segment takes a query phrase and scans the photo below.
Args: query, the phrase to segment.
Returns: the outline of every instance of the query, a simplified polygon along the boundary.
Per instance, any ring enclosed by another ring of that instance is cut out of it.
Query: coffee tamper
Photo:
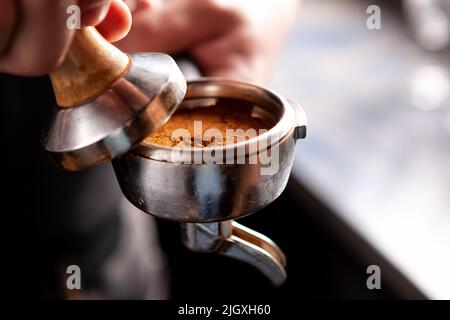
[[[61,66],[50,74],[57,103],[44,130],[42,141],[44,147],[59,166],[70,171],[82,170],[98,164],[106,162],[117,156],[126,152],[166,122],[183,99],[186,89],[186,82],[176,63],[170,56],[159,53],[151,53],[127,55],[108,42],[92,27],[86,27],[76,31],[73,41],[65,60]]]

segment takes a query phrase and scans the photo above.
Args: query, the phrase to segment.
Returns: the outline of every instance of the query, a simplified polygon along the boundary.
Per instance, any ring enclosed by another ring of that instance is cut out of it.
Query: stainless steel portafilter
[[[233,99],[252,106],[251,116],[259,118],[271,125],[271,129],[263,134],[235,144],[203,148],[192,148],[180,153],[180,149],[152,144],[145,140],[131,151],[113,160],[114,168],[122,191],[129,201],[142,210],[161,218],[177,221],[182,225],[182,234],[185,245],[193,251],[202,252],[214,252],[246,262],[256,267],[276,285],[281,285],[286,279],[286,259],[280,248],[271,240],[265,236],[238,223],[234,220],[257,212],[275,200],[283,191],[287,183],[294,159],[296,142],[306,136],[306,116],[301,107],[297,104],[272,91],[252,84],[215,78],[204,78],[188,82],[187,93],[179,109],[201,107],[207,112],[222,99]],[[283,219],[274,217],[274,223],[285,223]],[[216,159],[214,163],[208,160],[213,151]],[[240,107],[231,103],[228,107],[231,109]],[[239,157],[239,150],[243,151]]]

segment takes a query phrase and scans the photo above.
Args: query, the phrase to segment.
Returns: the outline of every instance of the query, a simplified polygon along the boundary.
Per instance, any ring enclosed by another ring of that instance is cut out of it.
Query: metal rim
[[[278,143],[294,129],[296,116],[295,111],[292,107],[283,97],[276,93],[260,86],[243,82],[218,78],[210,78],[206,77],[197,80],[189,81],[187,85],[185,100],[196,98],[233,98],[246,101],[267,109],[271,109],[278,108],[280,115],[278,122],[270,129],[266,132],[258,136],[242,142],[220,146],[208,147],[193,147],[189,149],[192,153],[214,150],[221,151],[224,155],[232,149],[244,148],[247,150],[254,150],[247,147],[253,144],[257,145],[256,153],[260,151],[260,146],[266,150],[276,143]],[[133,149],[133,152],[151,159],[172,162],[180,161],[174,156],[173,152],[176,148],[165,146],[152,144],[146,141],[143,141]],[[264,141],[270,141],[269,145],[262,143]],[[246,152],[247,156],[252,154]]]

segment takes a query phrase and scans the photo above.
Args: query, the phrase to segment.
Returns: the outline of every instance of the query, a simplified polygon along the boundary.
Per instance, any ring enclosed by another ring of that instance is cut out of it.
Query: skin
[[[0,23],[0,32],[2,40],[0,44],[0,71],[17,75],[30,76],[37,76],[46,74],[55,68],[62,62],[70,44],[74,31],[65,27],[67,17],[66,8],[75,3],[79,5],[82,13],[82,26],[100,26],[104,23],[109,25],[103,29],[104,35],[109,41],[115,41],[126,35],[131,25],[131,14],[127,6],[120,0],[107,1],[103,0],[80,0],[76,2],[72,0],[27,0],[2,0],[0,7],[3,16],[8,17],[8,23]]]
[[[299,0],[200,0],[138,1],[134,0],[130,7],[138,5],[133,14],[133,24],[128,36],[116,44],[125,51],[159,51],[175,54],[181,53],[190,55],[199,65],[205,75],[232,78],[240,80],[261,83],[266,80],[271,63],[296,15]]]
[[[200,67],[203,73],[208,76],[218,76],[259,83],[263,83],[266,79],[270,64],[296,14],[298,0],[170,0],[166,1],[148,0],[107,1],[103,0],[78,0],[82,14],[82,24],[96,26],[106,39],[112,42],[119,40],[116,45],[126,52],[151,51],[165,52],[171,54],[188,54]],[[62,62],[74,31],[59,27],[65,24],[66,14],[65,9],[74,0],[58,0],[59,5],[55,6],[55,0],[2,0],[0,11],[5,12],[8,18],[0,23],[0,34],[8,36],[0,36],[0,71],[21,75],[40,75],[48,73]],[[12,5],[13,1],[19,2],[20,14],[17,6]]]

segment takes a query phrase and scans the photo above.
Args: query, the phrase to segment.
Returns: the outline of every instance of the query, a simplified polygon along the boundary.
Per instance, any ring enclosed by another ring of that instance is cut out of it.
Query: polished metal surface
[[[296,139],[303,136],[306,131],[306,117],[298,105],[290,103],[275,93],[254,85],[219,79],[205,79],[189,82],[185,100],[179,108],[187,107],[194,98],[197,104],[200,99],[223,98],[232,97],[242,99],[256,105],[255,112],[274,123],[274,127],[265,133],[244,142],[229,145],[214,147],[216,152],[221,151],[224,157],[224,163],[207,164],[209,163],[193,164],[180,163],[180,153],[174,148],[153,145],[143,142],[130,152],[115,159],[113,163],[119,183],[126,197],[136,206],[146,212],[162,218],[182,222],[210,222],[234,219],[256,212],[276,199],[286,186],[293,160]],[[278,155],[273,174],[260,174],[266,169],[270,171],[270,166],[263,164],[259,156],[265,147],[264,140],[271,143],[267,149],[272,150]],[[233,148],[236,152],[239,147],[246,147],[245,159],[257,155],[254,165],[248,162],[239,165],[239,158],[235,158],[232,165],[226,163],[225,155]],[[193,148],[190,155],[193,159],[198,153],[201,157],[210,152],[209,148]],[[252,155],[250,145],[257,143],[258,149]]]
[[[184,96],[186,88],[186,83],[184,78],[173,59],[168,55],[156,53],[131,54],[132,62],[126,75],[115,82],[109,90],[95,99],[83,105],[72,108],[55,108],[44,130],[42,144],[58,165],[67,170],[81,170],[107,161],[128,151],[145,137],[164,124],[176,109]]]
[[[257,268],[276,285],[281,285],[286,279],[286,259],[283,253],[273,241],[261,234],[236,223],[234,219],[256,212],[276,199],[284,189],[287,183],[293,162],[296,140],[306,136],[306,117],[300,106],[293,102],[289,102],[275,93],[260,87],[244,83],[226,80],[207,78],[189,82],[185,98],[179,108],[206,107],[213,107],[219,98],[233,98],[242,100],[253,105],[251,115],[263,119],[272,125],[270,130],[248,140],[228,145],[200,148],[190,148],[186,154],[181,154],[179,149],[149,144],[144,141],[131,151],[115,159],[113,163],[118,180],[124,194],[134,205],[146,212],[161,218],[182,222],[183,241],[187,247],[196,252],[213,252],[228,256],[250,264]],[[205,155],[211,155],[212,148],[218,157],[211,163],[207,162]],[[265,161],[264,155],[270,155],[271,161]],[[246,150],[239,156],[239,150]]]
[[[209,223],[190,223],[182,224],[182,235],[184,244],[190,249],[197,252],[212,252],[236,259],[249,264],[255,267],[271,280],[274,285],[280,285],[284,283],[286,279],[286,257],[279,247],[271,240],[265,236],[234,221],[228,221]]]

